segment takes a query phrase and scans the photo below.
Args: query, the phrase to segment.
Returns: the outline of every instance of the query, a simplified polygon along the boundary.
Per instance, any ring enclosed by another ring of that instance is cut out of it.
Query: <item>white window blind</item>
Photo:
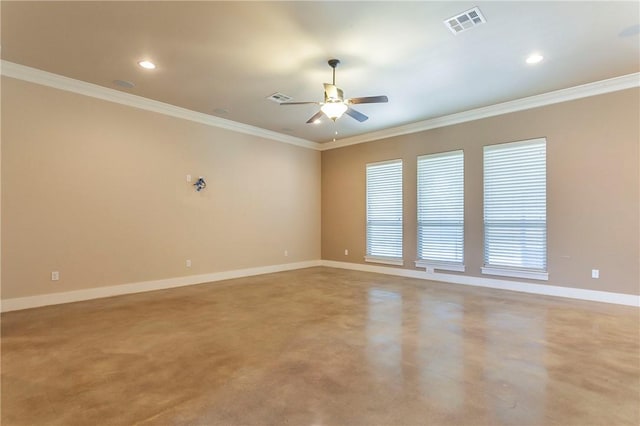
[[[416,266],[432,266],[441,269],[464,271],[463,259],[464,243],[464,155],[462,150],[418,157],[417,170],[417,253],[418,259]]]
[[[488,146],[484,147],[484,273],[528,278],[547,279],[546,186],[546,139],[536,139],[534,140]]]
[[[403,210],[402,205],[403,201],[402,182],[402,159],[384,162],[367,164],[366,169],[366,201],[367,205],[366,218],[366,260],[376,262],[395,264],[402,264],[403,224]]]

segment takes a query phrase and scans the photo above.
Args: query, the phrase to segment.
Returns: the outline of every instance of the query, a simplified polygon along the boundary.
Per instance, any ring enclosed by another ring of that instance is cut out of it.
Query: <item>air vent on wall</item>
[[[444,24],[450,29],[453,34],[458,34],[469,29],[486,22],[486,20],[477,6],[460,14],[450,18],[444,21]]]
[[[292,97],[289,96],[278,92],[274,93],[266,98],[270,100],[279,103],[287,102],[292,100]]]

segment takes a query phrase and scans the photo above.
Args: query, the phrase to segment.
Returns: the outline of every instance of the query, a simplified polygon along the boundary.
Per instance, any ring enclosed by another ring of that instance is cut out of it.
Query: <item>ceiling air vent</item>
[[[462,32],[472,28],[476,26],[486,22],[486,20],[477,6],[460,14],[450,18],[444,21],[444,24],[450,29],[452,33],[456,35]]]
[[[289,96],[278,92],[277,92],[273,94],[266,98],[277,103],[281,103],[291,101],[292,97]]]

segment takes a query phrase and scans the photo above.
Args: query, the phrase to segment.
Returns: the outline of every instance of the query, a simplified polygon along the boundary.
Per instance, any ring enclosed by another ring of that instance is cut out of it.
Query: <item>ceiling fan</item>
[[[384,103],[388,102],[387,96],[377,96],[363,97],[344,99],[342,90],[335,85],[335,72],[337,65],[341,62],[337,59],[331,59],[327,62],[333,70],[333,77],[332,84],[324,83],[324,102],[284,102],[279,105],[290,105],[313,104],[320,105],[320,110],[305,123],[309,124],[318,122],[323,114],[334,121],[339,118],[345,113],[360,122],[366,121],[369,118],[364,114],[352,108],[349,106],[354,104],[375,103]]]

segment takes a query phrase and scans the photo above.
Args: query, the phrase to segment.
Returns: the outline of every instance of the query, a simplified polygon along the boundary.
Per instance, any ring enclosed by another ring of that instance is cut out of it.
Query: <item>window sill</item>
[[[465,272],[465,265],[463,264],[450,263],[438,262],[426,260],[416,260],[414,266],[427,269],[428,273],[430,268],[433,270],[439,270],[457,272]]]
[[[376,256],[365,256],[365,261],[367,262],[385,264],[398,266],[402,266],[405,264],[404,263],[403,259],[399,258],[388,257]]]
[[[544,272],[521,270],[493,267],[482,267],[481,270],[483,274],[511,277],[514,278],[519,278],[541,280],[548,281],[548,273]]]

